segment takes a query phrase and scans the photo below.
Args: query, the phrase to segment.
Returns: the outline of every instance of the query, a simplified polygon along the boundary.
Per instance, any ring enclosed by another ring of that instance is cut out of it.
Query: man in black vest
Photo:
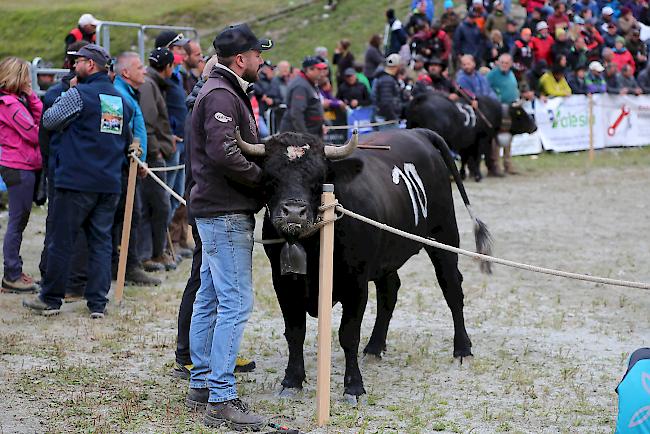
[[[265,419],[251,412],[238,396],[234,373],[236,359],[246,323],[253,308],[252,261],[254,215],[263,205],[260,193],[261,169],[242,155],[234,142],[236,127],[245,141],[258,143],[259,135],[248,94],[250,83],[257,79],[259,69],[263,62],[261,51],[271,49],[271,40],[259,40],[247,26],[243,24],[226,28],[212,42],[220,61],[211,72],[196,101],[192,115],[190,148],[191,170],[195,183],[190,192],[190,213],[195,219],[202,245],[201,285],[196,294],[190,330],[190,352],[193,364],[186,404],[194,409],[205,409],[205,423],[209,426],[219,426],[225,423],[232,429],[258,430],[266,425]]]
[[[132,134],[129,127],[133,112],[132,108],[111,83],[107,73],[110,56],[102,47],[90,43],[76,53],[75,71],[79,84],[71,83],[71,88],[60,97],[43,115],[43,127],[60,132],[60,145],[55,149],[54,172],[56,199],[52,217],[54,223],[51,241],[48,247],[48,259],[41,292],[38,296],[23,300],[24,306],[44,315],[58,314],[65,293],[76,236],[80,229],[84,230],[88,244],[88,277],[85,294],[92,318],[103,318],[111,279],[112,226],[115,212],[121,191],[121,176]]]

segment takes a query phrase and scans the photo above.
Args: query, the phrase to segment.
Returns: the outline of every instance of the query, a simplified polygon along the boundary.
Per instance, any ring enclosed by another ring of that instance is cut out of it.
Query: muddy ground
[[[614,390],[624,370],[627,356],[637,347],[650,345],[649,300],[645,291],[584,283],[497,266],[492,276],[481,275],[475,262],[461,257],[460,268],[465,277],[466,319],[475,357],[469,365],[457,366],[452,359],[452,321],[425,253],[412,258],[400,272],[402,286],[383,361],[363,361],[362,370],[368,395],[356,409],[342,402],[343,353],[333,332],[332,418],[329,429],[316,429],[314,419],[316,371],[316,319],[309,319],[305,353],[308,381],[301,397],[295,400],[275,399],[286,363],[287,351],[280,312],[271,284],[269,265],[259,245],[254,252],[256,305],[244,339],[242,354],[257,361],[256,372],[239,376],[241,396],[260,412],[307,432],[325,433],[528,432],[612,433],[618,404]],[[171,377],[178,304],[191,265],[186,260],[177,271],[163,276],[166,282],[159,288],[127,288],[123,307],[110,306],[109,315],[102,321],[90,320],[84,303],[66,304],[61,315],[49,319],[32,315],[20,306],[20,295],[0,294],[0,433],[27,432],[207,432],[199,416],[183,408],[187,384]],[[586,169],[585,154],[519,159],[524,175],[466,184],[476,211],[489,226],[496,241],[496,254],[509,259],[609,277],[650,282],[650,152],[633,150],[597,154],[602,164]],[[37,275],[36,259],[42,244],[45,210],[36,210],[27,229],[23,252],[27,272]],[[473,249],[470,221],[455,191],[462,247]],[[362,346],[367,342],[376,313],[373,287],[362,330]],[[341,307],[336,306],[334,322],[337,326]]]

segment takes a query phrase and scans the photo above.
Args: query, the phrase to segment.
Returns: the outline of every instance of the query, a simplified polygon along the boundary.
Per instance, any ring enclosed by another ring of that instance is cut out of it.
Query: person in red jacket
[[[548,17],[547,22],[550,34],[555,34],[556,28],[561,27],[568,31],[570,20],[566,13],[566,4],[563,2],[557,2],[554,6],[554,13]]]
[[[622,36],[618,36],[615,42],[615,46],[613,50],[614,54],[613,53],[612,63],[616,64],[620,73],[625,65],[629,65],[633,76],[635,72],[635,62],[633,57],[629,50],[625,46],[625,40]]]
[[[531,45],[533,52],[534,61],[545,60],[549,66],[552,64],[552,54],[551,49],[554,43],[553,37],[549,35],[548,24],[544,21],[542,21],[537,24],[536,29],[537,34],[531,38]]]
[[[85,40],[89,43],[95,43],[96,39],[96,29],[100,22],[92,14],[82,14],[78,21],[78,26],[71,30],[66,36],[65,40],[66,62],[63,67],[68,70],[72,65],[67,64],[67,55],[70,45],[81,40]]]
[[[0,62],[0,142],[1,146],[0,163],[0,173],[7,187],[9,198],[9,219],[3,243],[4,273],[2,284],[2,291],[26,293],[39,290],[33,279],[23,272],[20,251],[24,231],[30,216],[37,172],[42,168],[42,159],[38,140],[39,126],[43,106],[36,94],[32,91],[29,64],[23,60],[13,57],[7,57]]]

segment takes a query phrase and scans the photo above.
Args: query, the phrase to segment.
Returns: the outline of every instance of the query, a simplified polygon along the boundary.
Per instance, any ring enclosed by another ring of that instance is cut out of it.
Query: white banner
[[[542,144],[540,136],[539,131],[532,134],[522,134],[513,136],[511,152],[511,155],[515,156],[528,155],[538,154],[542,152]]]

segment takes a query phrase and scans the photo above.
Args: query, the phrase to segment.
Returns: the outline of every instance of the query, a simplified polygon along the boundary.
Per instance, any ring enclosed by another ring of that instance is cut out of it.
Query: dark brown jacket
[[[258,186],[261,181],[261,169],[242,155],[237,147],[234,153],[231,146],[226,149],[226,143],[233,142],[235,135],[235,128],[239,127],[242,139],[250,143],[259,143],[259,135],[250,101],[233,73],[220,67],[215,67],[198,95],[192,114],[190,148],[192,176],[195,182],[190,193],[190,212],[193,217],[212,217],[232,213],[253,213],[259,211],[263,204]]]
[[[147,133],[147,161],[158,159],[161,153],[164,158],[169,157],[173,152],[173,138],[164,93],[167,89],[167,85],[159,73],[150,67],[148,67],[145,77],[145,81],[139,88],[140,97],[139,101],[145,122]]]

